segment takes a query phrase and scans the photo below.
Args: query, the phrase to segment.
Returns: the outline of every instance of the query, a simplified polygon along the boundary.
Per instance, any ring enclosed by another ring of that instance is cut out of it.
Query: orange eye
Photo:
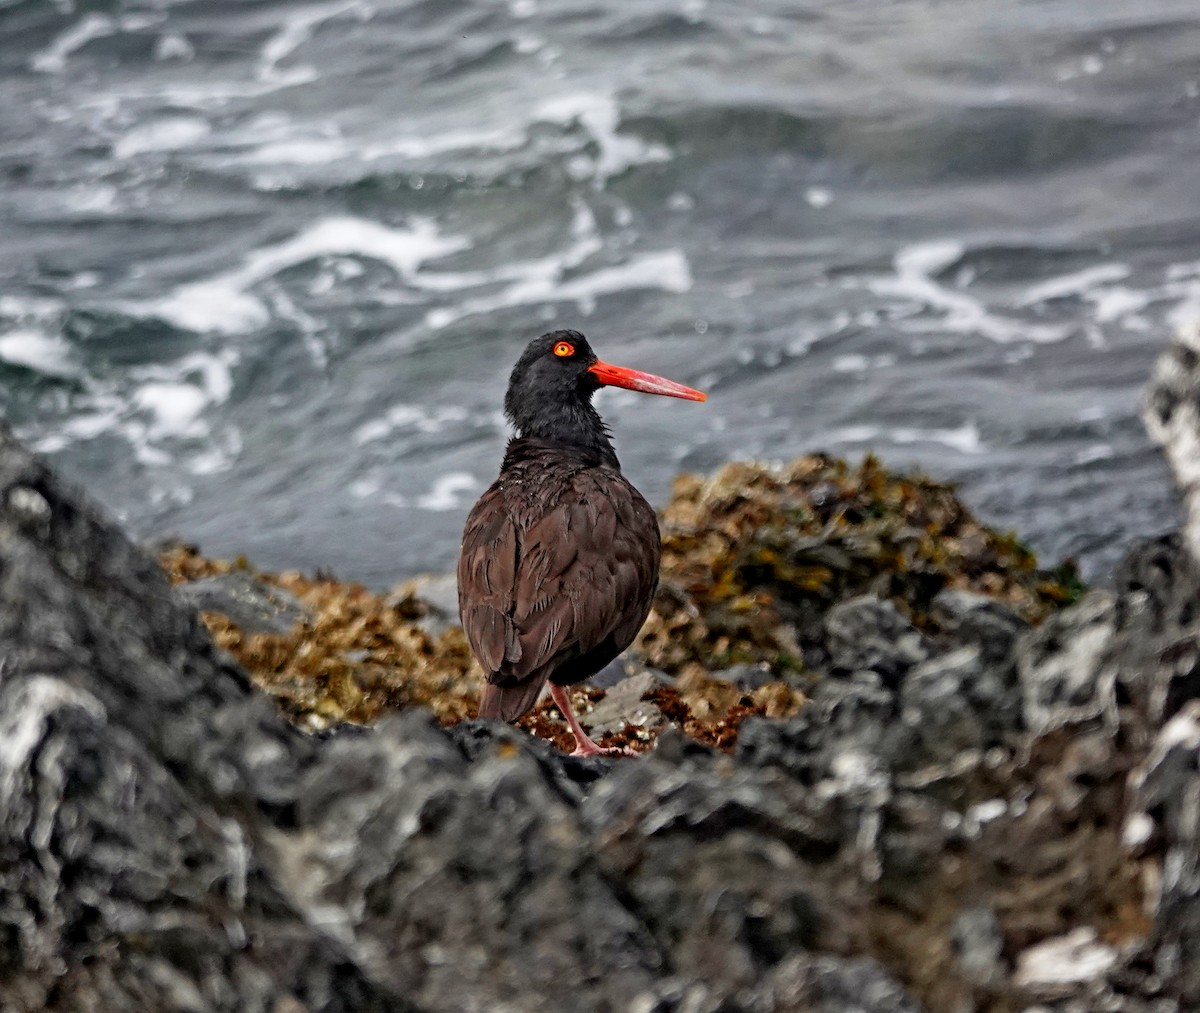
[[[575,355],[575,348],[570,342],[562,341],[554,345],[553,352],[556,356],[563,357],[569,357]]]

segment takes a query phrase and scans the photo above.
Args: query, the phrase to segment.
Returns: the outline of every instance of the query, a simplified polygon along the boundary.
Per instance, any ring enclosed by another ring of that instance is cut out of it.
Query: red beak
[[[602,362],[597,362],[587,370],[597,379],[602,386],[616,386],[645,393],[675,397],[700,402],[706,401],[707,395],[702,392],[656,375]]]

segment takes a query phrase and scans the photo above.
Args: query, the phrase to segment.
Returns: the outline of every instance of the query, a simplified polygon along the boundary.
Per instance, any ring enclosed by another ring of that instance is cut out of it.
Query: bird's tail
[[[533,707],[545,683],[545,678],[534,678],[506,685],[485,684],[478,712],[478,718],[511,722],[519,718]]]

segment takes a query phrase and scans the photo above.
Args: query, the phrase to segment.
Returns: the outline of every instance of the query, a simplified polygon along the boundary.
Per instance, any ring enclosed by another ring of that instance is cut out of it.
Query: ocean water
[[[582,329],[604,357],[707,389],[706,406],[607,390],[598,397],[628,474],[657,503],[666,499],[673,474],[738,458],[784,459],[818,449],[856,457],[866,451],[961,482],[968,502],[991,523],[1017,529],[1048,557],[1072,555],[1101,577],[1132,537],[1169,527],[1177,514],[1167,471],[1137,420],[1141,387],[1163,342],[1200,315],[1200,14],[1195,0],[895,0],[752,3],[548,0],[327,0],[312,2],[0,0],[0,403],[15,430],[147,539],[174,531],[215,554],[245,553],[263,566],[325,567],[376,586],[452,566],[466,509],[494,476],[507,432],[499,410],[508,369],[527,339],[556,326]]]

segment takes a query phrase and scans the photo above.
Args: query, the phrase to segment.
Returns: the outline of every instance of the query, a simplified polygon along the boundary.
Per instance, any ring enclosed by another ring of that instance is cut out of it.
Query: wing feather
[[[630,644],[645,618],[657,579],[660,549],[655,515],[647,503],[616,469],[609,467],[549,467],[545,463],[525,480],[511,474],[487,491],[468,517],[458,569],[460,615],[469,642],[490,683],[507,687],[530,683],[529,707],[536,698],[531,683],[542,684],[564,665],[586,669],[589,653],[607,654],[597,669]]]

